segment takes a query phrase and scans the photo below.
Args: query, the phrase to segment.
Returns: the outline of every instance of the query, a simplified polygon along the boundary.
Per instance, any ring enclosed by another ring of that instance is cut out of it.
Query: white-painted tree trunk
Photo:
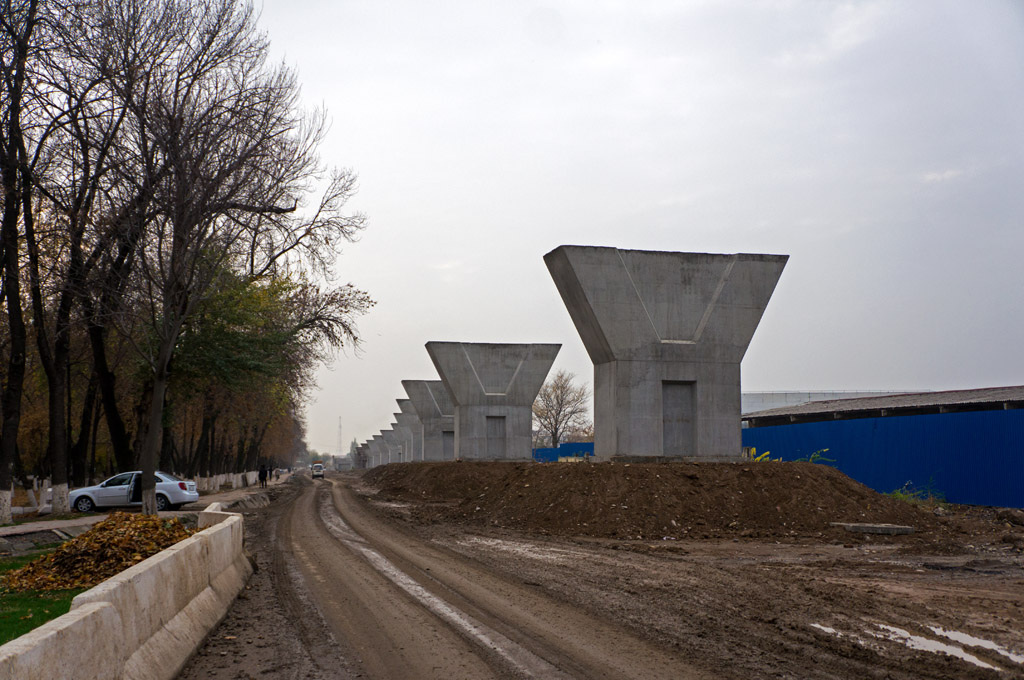
[[[64,483],[51,487],[51,512],[54,514],[68,514],[70,511],[68,484]]]
[[[158,515],[156,500],[156,492],[155,487],[151,489],[144,489],[142,492],[142,514],[154,515]]]
[[[12,490],[6,489],[0,491],[0,524],[9,524],[13,522],[12,513]]]

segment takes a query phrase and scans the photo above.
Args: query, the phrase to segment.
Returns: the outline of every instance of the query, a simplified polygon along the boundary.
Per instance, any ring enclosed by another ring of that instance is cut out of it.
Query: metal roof
[[[765,410],[744,415],[742,419],[752,427],[774,425],[796,422],[811,422],[834,419],[878,417],[962,411],[995,410],[1024,408],[1024,386],[1010,386],[964,390],[912,393],[870,397],[819,401]]]

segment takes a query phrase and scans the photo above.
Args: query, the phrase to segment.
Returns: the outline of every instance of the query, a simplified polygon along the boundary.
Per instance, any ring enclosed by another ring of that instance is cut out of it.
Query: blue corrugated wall
[[[594,455],[594,442],[571,442],[569,443],[562,443],[556,448],[541,448],[533,449],[533,459],[538,462],[555,462],[560,457],[574,456],[579,457],[590,456]]]
[[[1024,507],[1024,410],[1002,410],[828,421],[743,429],[743,446],[756,448],[758,455],[770,450],[771,457],[792,460],[805,458],[822,449],[829,449],[823,456],[836,460],[830,463],[852,478],[880,492],[890,492],[910,482],[914,487],[932,489],[942,494],[948,502],[993,506]]]

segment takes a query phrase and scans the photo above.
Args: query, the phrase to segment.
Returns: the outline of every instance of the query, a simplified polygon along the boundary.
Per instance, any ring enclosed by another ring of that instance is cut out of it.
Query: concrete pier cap
[[[426,348],[454,405],[455,459],[528,460],[532,458],[532,405],[560,348],[561,344],[511,344],[444,342],[427,342]]]
[[[396,401],[400,409],[401,413],[396,415],[396,421],[400,425],[409,429],[411,436],[411,447],[410,460],[415,461],[423,461],[423,427],[418,415],[410,399],[397,399]]]
[[[741,451],[740,364],[789,256],[785,255],[692,253],[630,250],[590,246],[559,246],[543,258],[594,365],[595,456],[600,459],[616,457],[662,457],[711,460],[739,458]]]
[[[454,419],[454,405],[450,396],[441,380],[403,380],[402,384],[419,419],[422,427],[422,460],[429,461],[454,460],[455,456],[454,451],[455,432]]]

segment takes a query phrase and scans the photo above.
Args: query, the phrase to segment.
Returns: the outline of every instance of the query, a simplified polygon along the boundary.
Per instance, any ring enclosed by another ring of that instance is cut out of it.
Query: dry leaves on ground
[[[14,591],[89,588],[170,546],[192,535],[194,531],[186,527],[177,519],[122,512],[115,512],[86,532],[62,544],[55,551],[3,576],[0,582],[4,588]]]

